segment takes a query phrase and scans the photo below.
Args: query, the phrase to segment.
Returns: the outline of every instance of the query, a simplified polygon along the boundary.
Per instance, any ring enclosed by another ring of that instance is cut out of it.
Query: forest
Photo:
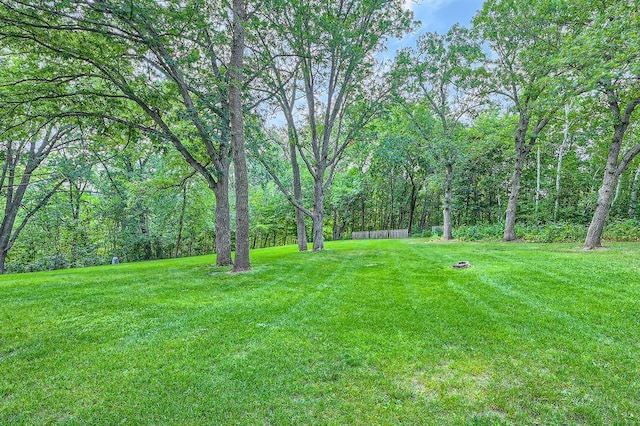
[[[321,1],[317,0],[149,0],[127,1],[97,0],[0,0],[0,200],[3,206],[0,230],[0,274],[108,264],[115,255],[123,262],[217,253],[217,266],[232,266],[236,272],[250,269],[250,249],[297,243],[299,250],[323,251],[325,240],[349,239],[358,230],[408,229],[410,236],[474,240],[578,241],[587,249],[600,248],[605,240],[640,241],[640,139],[640,3],[633,0],[487,0],[468,28],[456,24],[445,34],[425,32],[409,47],[390,53],[389,41],[411,36],[420,26],[402,0]]]

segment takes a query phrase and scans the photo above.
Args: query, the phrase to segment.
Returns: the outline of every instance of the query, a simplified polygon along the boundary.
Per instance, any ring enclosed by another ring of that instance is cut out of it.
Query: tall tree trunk
[[[584,245],[584,249],[594,249],[602,246],[601,239],[607,217],[611,207],[612,199],[618,177],[622,174],[628,165],[640,151],[640,143],[630,149],[619,162],[619,157],[622,147],[624,135],[630,123],[631,116],[634,110],[640,103],[640,98],[633,99],[622,111],[619,105],[617,94],[613,89],[607,87],[606,92],[610,111],[611,111],[614,124],[614,132],[608,154],[607,161],[601,186],[598,192],[598,198],[595,210],[587,234]]]
[[[22,219],[22,223],[14,230],[15,223],[18,213],[31,179],[33,173],[37,166],[40,162],[34,156],[34,147],[32,143],[32,146],[27,163],[27,167],[18,185],[14,188],[14,179],[19,158],[6,158],[5,162],[16,161],[8,167],[10,175],[5,196],[6,200],[3,218],[0,227],[0,274],[5,273],[5,264],[7,256],[22,229],[26,224],[29,217],[47,203],[49,199],[62,182],[55,186],[26,217]]]
[[[18,206],[20,205],[21,201],[17,203],[7,200],[7,204],[5,208],[4,216],[0,228],[0,274],[5,273],[5,264],[7,255],[11,247],[11,236],[18,210]]]
[[[230,78],[229,97],[231,132],[233,158],[236,194],[236,252],[233,272],[239,272],[251,269],[249,254],[250,241],[249,224],[248,178],[244,137],[244,128],[242,94],[245,41],[245,32],[244,25],[246,18],[244,0],[233,0],[233,31],[230,64]]]
[[[290,140],[290,153],[293,176],[293,182],[294,198],[302,205],[302,189],[300,171],[297,156],[296,146],[294,142]],[[296,214],[296,222],[298,249],[300,251],[307,251],[307,235],[305,221],[305,215],[303,211],[297,207],[295,208]]]
[[[321,179],[314,179],[314,207],[312,219],[313,223],[312,225],[313,247],[313,251],[319,251],[324,250],[323,221],[324,223],[324,196],[323,183]],[[323,177],[323,173],[318,175]]]
[[[505,225],[503,237],[503,241],[513,241],[516,239],[515,228],[517,207],[520,191],[520,183],[525,160],[531,149],[532,145],[528,145],[525,143],[527,130],[529,126],[529,117],[525,115],[521,115],[515,137],[516,161],[511,181],[510,193],[505,216]]]
[[[612,155],[610,151],[608,162],[603,178],[602,184],[598,192],[598,198],[596,207],[588,231],[584,246],[587,250],[601,247],[601,238],[609,211],[617,179],[616,169],[617,155],[616,153],[613,166],[612,168],[610,163]]]
[[[620,174],[617,179],[615,190],[615,194],[611,203],[612,208],[620,196],[620,195],[622,187],[622,178],[623,176],[624,175]]]
[[[216,262],[216,266],[228,266],[233,264],[231,256],[231,237],[230,214],[229,191],[229,186],[228,173],[223,176],[220,176],[214,189],[215,197],[215,232]]]
[[[345,229],[347,225],[347,219],[342,219],[340,224],[338,228],[337,238],[338,240],[342,239],[342,236]]]
[[[561,177],[563,157],[564,154],[561,150],[559,153],[556,172],[556,179],[555,186],[556,194],[554,207],[553,220],[555,222],[557,222],[558,215],[560,204]]]
[[[138,208],[140,212],[139,219],[139,229],[142,236],[142,240],[143,260],[149,260],[153,258],[153,253],[151,240],[148,223],[148,216],[146,210],[142,205],[138,204]]]
[[[554,214],[553,218],[554,222],[557,222],[558,212],[559,212],[560,200],[561,178],[563,158],[566,150],[569,145],[570,138],[569,137],[570,126],[569,115],[571,105],[565,105],[565,119],[563,135],[563,140],[560,146],[558,154],[558,159],[556,173],[556,178],[555,187],[556,193],[554,209]]]
[[[395,228],[395,209],[394,190],[395,192],[394,185],[394,178],[392,173],[390,176],[390,203],[389,228],[391,229]],[[386,229],[386,227],[381,225],[381,229]]]
[[[635,219],[636,217],[638,202],[638,195],[640,187],[640,163],[634,176],[630,198],[628,214],[630,219]]]
[[[558,152],[558,164],[556,168],[556,199],[555,204],[553,208],[553,221],[556,222],[558,221],[558,212],[560,209],[560,184],[562,177],[562,161],[564,157],[564,154],[569,144],[569,122],[568,118],[565,120],[564,131],[562,138],[562,143]],[[567,112],[568,115],[568,109]]]
[[[538,220],[539,206],[541,190],[541,151],[540,146],[537,147],[536,168],[536,182],[535,205],[535,217],[536,221]]]
[[[408,231],[410,235],[413,229],[414,218],[417,200],[417,191],[416,185],[412,184],[410,197],[409,216]]]
[[[505,220],[505,228],[503,237],[503,241],[513,241],[516,239],[515,228],[517,203],[518,201],[520,190],[520,183],[525,156],[519,155],[518,156],[511,182],[509,198],[506,211]]]
[[[184,223],[184,218],[186,209],[187,197],[187,186],[185,182],[182,188],[182,203],[179,216],[178,223],[178,229],[174,254],[174,256],[176,259],[179,255],[180,248],[182,240],[182,236]]]
[[[624,164],[618,164],[618,158],[621,150],[624,133],[627,126],[623,125],[616,125],[612,142],[609,151],[606,165],[601,185],[598,191],[598,197],[596,207],[587,234],[584,247],[586,249],[593,249],[602,247],[601,239],[607,217],[611,207],[615,189],[620,175],[624,170]]]
[[[443,240],[453,240],[451,218],[453,184],[452,186],[453,173],[452,166],[451,162],[446,164],[445,185],[444,191],[443,226]]]
[[[5,273],[5,267],[6,257],[12,245],[11,240],[12,233],[17,215],[19,206],[21,205],[26,187],[26,186],[19,186],[17,190],[13,196],[7,196],[2,224],[0,226],[0,274]],[[27,179],[27,184],[30,179],[30,175]],[[23,176],[23,181],[25,180]]]
[[[0,274],[4,274],[5,270],[6,257],[8,252],[9,251],[3,250],[0,246]]]
[[[424,198],[424,202],[421,205],[422,209],[420,221],[420,226],[423,230],[427,225],[429,222],[428,223],[428,219],[430,211],[429,195],[427,191]]]

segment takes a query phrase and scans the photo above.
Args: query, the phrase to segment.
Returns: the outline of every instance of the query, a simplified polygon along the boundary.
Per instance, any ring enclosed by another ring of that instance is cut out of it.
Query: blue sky
[[[451,26],[458,23],[464,26],[469,26],[471,20],[476,13],[482,6],[485,0],[421,0],[415,1],[409,0],[405,0],[405,7],[411,8],[414,13],[414,19],[422,22],[421,27],[413,33],[407,35],[401,40],[390,40],[388,44],[388,49],[391,53],[401,48],[413,45],[418,36],[426,32],[433,32],[446,33]]]
[[[406,0],[406,5],[412,9],[416,20],[422,21],[423,25],[423,31],[434,31],[442,33],[447,31],[453,24],[458,23],[467,27],[471,20],[476,13],[482,6],[485,0],[422,0],[417,2]]]

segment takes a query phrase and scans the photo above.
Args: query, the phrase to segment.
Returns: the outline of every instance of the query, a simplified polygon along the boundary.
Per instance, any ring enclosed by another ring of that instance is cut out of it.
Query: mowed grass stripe
[[[568,279],[555,280],[563,271],[550,273],[548,268],[558,267],[552,262],[545,262],[544,268],[539,262],[531,262],[531,256],[521,256],[522,249],[531,250],[530,246],[498,245],[498,250],[514,249],[514,253],[499,256],[500,263],[498,267],[481,253],[486,247],[470,245],[466,254],[474,266],[473,270],[479,279],[447,280],[447,286],[457,293],[466,306],[459,306],[459,314],[474,317],[476,330],[472,334],[478,337],[487,329],[494,340],[485,342],[483,352],[494,353],[493,361],[500,361],[506,352],[511,360],[521,354],[530,357],[528,364],[533,367],[539,361],[537,369],[542,372],[555,363],[558,372],[571,370],[571,363],[577,361],[584,370],[591,370],[598,365],[612,367],[610,360],[615,360],[618,369],[626,370],[625,364],[638,357],[638,336],[633,325],[639,316],[637,300],[617,296],[616,300],[608,301],[600,299],[594,304],[594,298],[590,297],[589,290],[598,293],[598,281],[580,274],[582,279],[572,282]],[[576,251],[572,255],[579,265],[572,265],[579,271],[582,267],[599,270],[603,276],[602,266],[593,268],[593,258],[601,258],[603,253],[585,253]],[[631,284],[634,289],[626,289],[623,293],[635,293],[638,288],[637,277],[621,268],[606,269],[614,275],[626,277],[620,284],[625,285]],[[564,299],[565,293],[572,292],[572,287],[586,289],[569,303]],[[433,246],[436,251],[446,253],[450,245],[441,244]],[[627,379],[638,371],[635,365],[630,365],[632,371],[623,375]],[[634,319],[625,326],[620,326],[620,320],[626,317]],[[490,350],[496,340],[500,341],[495,352]],[[630,388],[637,389],[636,381],[629,381]],[[600,373],[611,375],[611,371],[600,369]],[[464,260],[446,255],[447,260]],[[630,258],[637,258],[637,252],[632,252]],[[602,318],[615,319],[603,323]],[[620,402],[616,400],[612,402],[616,408]],[[558,401],[567,399],[556,395]],[[510,268],[504,266],[510,264],[517,266]],[[537,352],[530,352],[531,345]],[[624,405],[628,407],[632,405],[627,401]],[[559,292],[563,297],[558,299]],[[603,384],[611,381],[603,380]],[[619,301],[624,303],[621,308]]]
[[[212,267],[212,256],[0,278],[0,369],[0,423],[147,424],[437,424],[631,423],[640,415],[638,382],[640,349],[637,331],[640,320],[637,245],[617,245],[606,251],[583,252],[570,245],[425,243],[421,240],[331,242],[324,253],[297,253],[294,246],[253,251],[254,271],[234,276]],[[468,259],[474,267],[455,271],[450,265]]]

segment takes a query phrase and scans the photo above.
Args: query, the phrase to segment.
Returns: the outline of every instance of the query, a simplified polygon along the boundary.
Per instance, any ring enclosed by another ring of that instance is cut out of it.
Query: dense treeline
[[[640,8],[634,1],[555,1],[487,0],[469,30],[455,25],[447,34],[425,33],[414,46],[398,52],[391,62],[378,60],[390,37],[399,37],[416,27],[401,1],[371,0],[330,4],[315,1],[219,2],[214,0],[117,2],[103,1],[24,2],[0,0],[0,197],[4,205],[0,235],[0,272],[25,271],[102,264],[116,257],[128,261],[217,253],[219,266],[233,264],[231,251],[236,249],[235,270],[249,269],[248,248],[297,243],[300,250],[323,250],[325,239],[349,238],[353,231],[407,228],[412,235],[472,239],[583,240],[586,248],[600,247],[602,237],[638,240],[640,171],[637,115],[640,102]]]

